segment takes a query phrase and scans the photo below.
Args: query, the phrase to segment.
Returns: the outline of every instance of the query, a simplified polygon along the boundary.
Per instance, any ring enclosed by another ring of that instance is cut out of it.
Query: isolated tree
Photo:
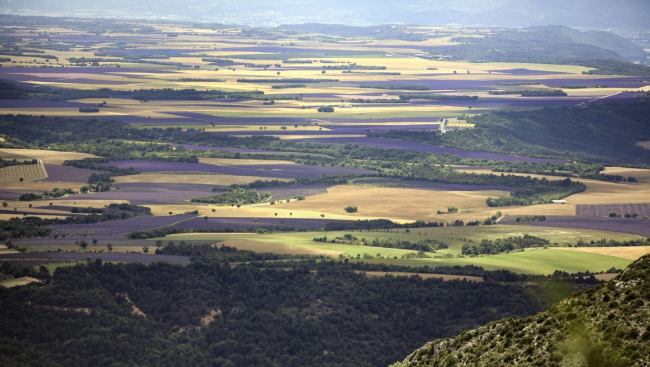
[[[20,180],[18,181],[23,182],[24,180],[24,178],[22,177],[18,179]]]
[[[3,202],[2,205],[2,206],[6,208],[8,206],[7,202]]]
[[[280,75],[280,72],[278,70],[277,75]]]
[[[278,213],[274,213],[276,217],[278,214]]]
[[[212,211],[213,213],[216,212],[216,209],[213,208]]]
[[[147,246],[145,246],[142,248],[143,252],[144,253],[148,253],[149,249],[149,247]]]
[[[209,217],[208,216],[204,216],[204,221],[206,221],[206,223]]]
[[[93,239],[92,241],[94,246],[95,245],[96,246],[98,242],[98,240],[96,239]]]
[[[81,241],[80,242],[80,247],[82,247],[82,249],[86,249],[88,245],[89,244],[85,241],[83,240]]]
[[[238,210],[241,206],[241,204],[237,204],[237,205]]]
[[[256,218],[254,219],[253,220],[254,223],[258,223],[258,219]]]
[[[29,208],[32,208],[33,204],[29,204]]]
[[[108,243],[110,244],[107,244],[107,248],[109,252],[112,252],[113,248],[112,244]]]

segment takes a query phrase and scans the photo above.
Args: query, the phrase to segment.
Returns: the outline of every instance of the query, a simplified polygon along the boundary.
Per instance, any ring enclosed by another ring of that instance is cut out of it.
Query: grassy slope
[[[650,329],[647,325],[650,318],[650,286],[650,256],[645,256],[633,264],[621,274],[608,283],[577,294],[560,302],[545,312],[520,320],[507,319],[496,321],[453,338],[434,341],[408,356],[403,363],[396,363],[394,367],[408,366],[473,365],[508,366],[512,365],[529,366],[609,366],[648,365],[650,361]]]

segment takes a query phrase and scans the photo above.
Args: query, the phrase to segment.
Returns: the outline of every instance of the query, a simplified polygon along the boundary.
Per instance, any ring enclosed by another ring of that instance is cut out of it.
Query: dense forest
[[[151,265],[103,263],[98,261],[79,266],[58,268],[48,286],[33,285],[12,289],[0,288],[0,334],[2,359],[9,365],[83,365],[106,366],[118,364],[140,365],[211,366],[304,366],[308,365],[373,366],[390,364],[427,340],[452,335],[498,318],[528,316],[548,307],[548,299],[542,295],[551,288],[543,283],[526,287],[513,283],[424,280],[418,277],[368,277],[353,271],[352,265],[334,261],[288,263],[277,269],[270,268],[263,263],[233,266],[224,263],[238,251],[203,250],[199,247],[192,263],[186,267],[157,263]]]

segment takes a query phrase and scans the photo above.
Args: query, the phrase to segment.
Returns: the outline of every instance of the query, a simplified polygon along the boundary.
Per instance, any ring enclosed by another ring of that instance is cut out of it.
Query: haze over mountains
[[[650,8],[650,2],[642,0],[576,0],[568,2],[561,0],[500,0],[487,2],[476,0],[406,0],[397,2],[384,0],[363,0],[353,1],[333,0],[325,3],[315,0],[240,1],[224,0],[209,1],[195,0],[178,1],[164,0],[144,0],[136,2],[124,0],[105,1],[95,0],[56,0],[52,1],[36,0],[1,0],[0,12],[21,15],[37,15],[116,18],[138,18],[192,20],[256,26],[273,26],[314,22],[356,25],[398,24],[523,27],[538,25],[560,25],[589,28],[628,27],[645,27]]]

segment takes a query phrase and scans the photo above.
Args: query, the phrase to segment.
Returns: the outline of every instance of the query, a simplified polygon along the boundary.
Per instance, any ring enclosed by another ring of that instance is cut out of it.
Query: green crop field
[[[373,259],[369,261],[413,266],[460,265],[474,264],[491,270],[506,269],[521,273],[549,274],[556,270],[571,272],[590,270],[594,272],[606,270],[612,267],[621,268],[629,264],[631,260],[605,255],[547,249],[532,249],[522,252],[476,257],[458,258],[461,246],[471,240],[475,245],[482,239],[496,239],[527,234],[547,239],[552,243],[567,244],[574,244],[580,240],[587,241],[606,239],[627,240],[641,238],[637,236],[612,232],[588,230],[499,225],[499,226],[423,228],[410,229],[410,234],[402,230],[392,230],[400,233],[374,232],[309,232],[281,233],[261,235],[255,234],[175,234],[159,239],[167,241],[204,241],[213,243],[217,242],[232,246],[260,252],[266,252],[272,249],[294,253],[327,253],[334,256],[338,254],[353,258],[367,254],[375,257],[380,256],[384,259]],[[415,254],[417,251],[339,243],[327,243],[312,241],[325,235],[329,240],[342,236],[347,233],[351,234],[358,239],[392,238],[415,242],[425,239],[433,239],[447,243],[450,248],[437,251],[427,259],[401,259],[402,255]]]

